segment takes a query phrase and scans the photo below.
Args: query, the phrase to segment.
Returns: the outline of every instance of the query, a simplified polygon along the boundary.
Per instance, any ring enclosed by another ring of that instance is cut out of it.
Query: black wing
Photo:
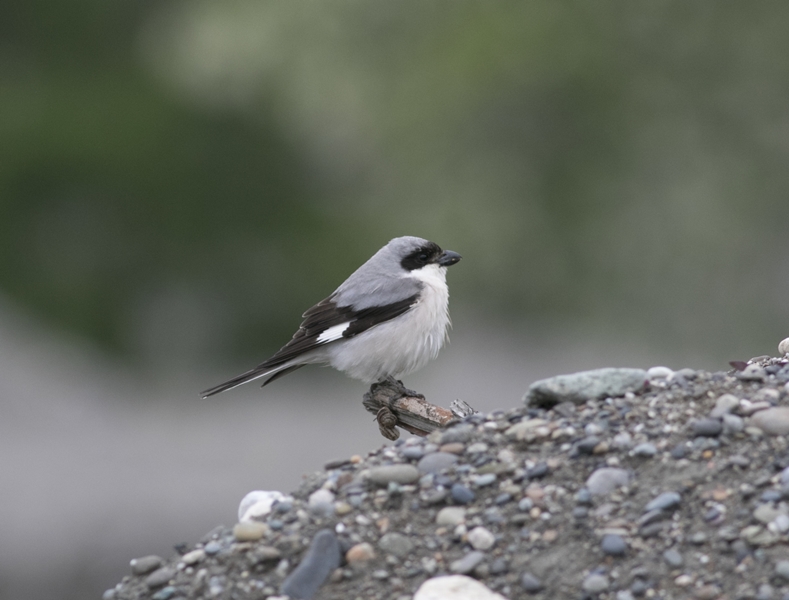
[[[303,314],[304,320],[291,340],[269,359],[252,369],[201,393],[204,398],[217,394],[262,376],[266,373],[283,366],[294,359],[312,350],[337,340],[350,338],[382,323],[401,315],[410,309],[417,301],[419,294],[415,294],[400,301],[383,306],[356,310],[348,306],[337,306],[331,296],[311,308]],[[349,323],[343,331],[341,337],[330,341],[317,341],[328,328]],[[277,378],[297,369],[303,365],[293,365],[276,372],[264,382],[264,386]]]

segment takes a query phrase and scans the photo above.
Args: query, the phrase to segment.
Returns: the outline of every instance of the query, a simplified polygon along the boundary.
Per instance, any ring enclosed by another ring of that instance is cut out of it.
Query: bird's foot
[[[394,391],[397,395],[390,399],[390,403],[404,397],[413,397],[425,400],[424,395],[405,387],[402,381],[398,380],[391,376],[389,376],[384,379],[373,386],[385,387]]]

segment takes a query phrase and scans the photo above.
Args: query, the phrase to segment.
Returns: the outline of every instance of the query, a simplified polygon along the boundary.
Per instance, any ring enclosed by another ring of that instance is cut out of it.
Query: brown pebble
[[[592,454],[597,455],[603,454],[607,453],[609,449],[609,445],[607,441],[602,441],[593,448]]]
[[[448,443],[441,446],[438,451],[458,455],[463,453],[465,448],[464,444],[457,442],[452,443]]]
[[[261,539],[270,530],[267,524],[255,521],[247,521],[245,522],[237,523],[233,529],[233,534],[236,540],[241,542],[248,541],[255,541]]]
[[[371,544],[366,542],[353,545],[346,553],[346,559],[348,563],[356,563],[368,561],[375,558],[375,552]]]
[[[390,522],[389,517],[384,517],[377,520],[376,525],[378,528],[380,533],[383,534],[387,532],[389,528]]]
[[[549,543],[555,541],[558,537],[558,531],[553,529],[543,531],[542,537],[544,541]]]
[[[359,464],[363,460],[361,456],[359,455],[354,455],[350,457],[350,462],[353,464]]]

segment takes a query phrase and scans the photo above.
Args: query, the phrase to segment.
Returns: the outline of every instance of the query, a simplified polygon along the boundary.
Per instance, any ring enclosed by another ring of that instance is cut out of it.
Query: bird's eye
[[[421,263],[427,263],[429,257],[428,256],[426,253],[420,253],[418,257],[418,261]]]

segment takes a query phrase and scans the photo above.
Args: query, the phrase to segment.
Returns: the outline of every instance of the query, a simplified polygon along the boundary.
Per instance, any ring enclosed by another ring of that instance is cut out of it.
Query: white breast
[[[376,326],[344,342],[328,347],[329,363],[335,368],[354,378],[371,384],[388,376],[399,378],[422,367],[437,356],[446,339],[450,321],[448,311],[448,289],[446,283],[446,268],[433,264],[409,273],[404,276],[417,278],[423,285],[419,300],[408,312],[392,320]]]

